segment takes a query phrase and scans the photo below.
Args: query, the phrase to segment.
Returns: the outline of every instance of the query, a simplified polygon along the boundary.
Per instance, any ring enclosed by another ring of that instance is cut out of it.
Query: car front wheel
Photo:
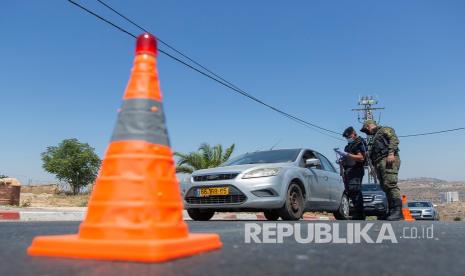
[[[207,221],[211,219],[214,216],[215,212],[216,211],[210,210],[192,209],[188,209],[187,212],[190,218],[191,218],[196,221]]]
[[[304,199],[303,192],[300,186],[295,183],[291,183],[288,188],[286,195],[286,200],[284,205],[278,212],[280,217],[284,220],[298,220],[302,217],[304,210]]]
[[[344,193],[341,199],[341,202],[339,207],[338,210],[333,213],[334,217],[338,220],[345,220],[349,219],[349,201],[348,196]]]

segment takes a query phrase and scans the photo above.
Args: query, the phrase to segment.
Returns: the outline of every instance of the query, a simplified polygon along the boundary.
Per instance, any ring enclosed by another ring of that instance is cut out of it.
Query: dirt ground
[[[463,202],[452,202],[454,203],[444,204],[438,204],[438,208],[440,215],[440,220],[450,221],[457,220],[458,220],[459,217],[461,221],[465,221],[465,203]]]
[[[20,206],[23,207],[86,207],[89,199],[89,194],[77,195],[55,194],[51,194],[43,193],[39,194],[29,193],[20,193]]]
[[[85,193],[77,195],[72,195],[67,192],[63,192],[59,185],[55,184],[50,184],[46,185],[29,185],[21,187],[20,200],[20,207],[86,207],[87,205],[90,194],[89,193]]]

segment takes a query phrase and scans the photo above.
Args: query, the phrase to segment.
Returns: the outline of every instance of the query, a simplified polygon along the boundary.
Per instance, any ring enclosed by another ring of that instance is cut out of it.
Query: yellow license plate
[[[199,196],[202,197],[214,196],[223,195],[229,195],[229,187],[211,187],[209,188],[200,188],[199,191]]]

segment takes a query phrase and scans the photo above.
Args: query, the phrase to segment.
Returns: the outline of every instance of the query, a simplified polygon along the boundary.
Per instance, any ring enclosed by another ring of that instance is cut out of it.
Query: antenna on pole
[[[371,96],[363,96],[359,98],[358,105],[361,107],[351,110],[358,113],[359,122],[362,123],[366,120],[374,120],[374,111],[379,110],[383,110],[386,108],[382,107],[373,107],[378,104],[378,100],[375,97]],[[363,121],[359,120],[363,118]]]
[[[362,123],[367,120],[372,120],[376,121],[375,119],[374,112],[378,110],[384,110],[384,107],[376,107],[378,101],[375,97],[371,96],[364,96],[360,97],[358,103],[359,107],[351,110],[358,113],[358,122]],[[370,162],[366,162],[369,163],[364,167],[367,171],[368,179],[369,183],[377,183],[376,177]],[[372,137],[368,135],[366,139],[368,146],[368,151],[370,150]],[[381,118],[381,113],[380,112],[378,119],[378,124]],[[368,154],[366,158],[369,158]]]

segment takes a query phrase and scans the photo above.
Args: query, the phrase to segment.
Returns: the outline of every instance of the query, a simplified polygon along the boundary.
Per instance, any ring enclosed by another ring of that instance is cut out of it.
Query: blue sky
[[[382,123],[394,127],[399,135],[465,126],[465,1],[459,1],[124,1],[106,0],[110,4],[176,47],[251,93],[269,103],[314,123],[340,131],[350,125],[360,127],[352,111],[360,95],[376,95],[386,109],[382,114]],[[63,139],[75,137],[90,144],[102,155],[109,140],[133,60],[134,40],[79,10],[65,1],[52,0],[48,1],[5,1],[0,12],[0,91],[1,95],[0,172],[23,180],[46,181],[54,178],[42,170],[40,156],[47,146],[54,145]],[[159,71],[172,146],[177,151],[194,151],[202,142],[238,145],[236,154],[270,147],[278,141],[281,148],[308,147],[316,149],[334,160],[334,155],[331,149],[344,144],[303,127],[236,94],[165,57],[159,56]],[[441,135],[406,139],[401,140],[402,178],[424,176],[455,180],[465,180],[465,131]],[[139,31],[112,14],[94,0],[79,1],[135,32]]]

